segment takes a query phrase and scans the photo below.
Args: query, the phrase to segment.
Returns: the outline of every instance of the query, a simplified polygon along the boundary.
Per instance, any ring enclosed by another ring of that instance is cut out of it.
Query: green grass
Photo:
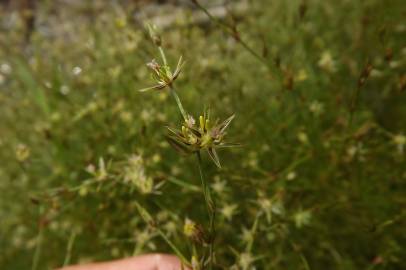
[[[251,265],[261,269],[405,269],[405,229],[406,177],[405,154],[406,114],[405,67],[406,59],[404,11],[403,1],[326,1],[308,0],[305,16],[300,19],[299,12],[302,1],[261,1],[252,1],[246,13],[238,19],[238,31],[243,41],[258,54],[266,56],[260,61],[213,22],[200,26],[175,25],[162,31],[163,46],[171,66],[175,66],[180,55],[187,61],[175,85],[186,111],[198,116],[207,106],[211,108],[215,118],[224,119],[235,112],[236,117],[228,129],[227,137],[244,146],[219,153],[223,169],[217,169],[206,154],[202,152],[203,170],[217,204],[215,255],[218,263],[227,269],[236,264],[243,270],[243,259],[253,258]],[[181,122],[181,115],[167,90],[141,93],[137,90],[154,84],[144,63],[160,57],[145,29],[131,20],[130,8],[106,4],[100,8],[94,21],[81,18],[69,9],[58,9],[61,19],[52,25],[52,34],[34,30],[29,44],[24,44],[24,30],[20,21],[10,28],[2,24],[0,35],[0,269],[31,269],[51,269],[65,264],[89,260],[105,260],[149,252],[172,252],[167,239],[190,260],[193,245],[183,234],[184,220],[188,218],[208,229],[207,214],[195,157],[181,156],[169,146],[164,137],[167,125],[177,127]],[[52,10],[52,2],[38,5],[39,18],[47,18]],[[154,221],[154,226],[146,223],[138,211],[140,205],[148,211]],[[282,81],[275,75],[273,67],[275,58],[281,59]],[[368,66],[372,67],[364,83],[360,86],[359,81]],[[99,165],[100,157],[104,162],[106,175]],[[232,26],[231,16],[222,21]],[[135,162],[131,155],[143,157]]]

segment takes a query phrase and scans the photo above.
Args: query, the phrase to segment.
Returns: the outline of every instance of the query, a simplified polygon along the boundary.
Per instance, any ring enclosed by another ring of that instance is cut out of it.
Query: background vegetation
[[[222,22],[235,28],[240,38],[262,57],[261,62],[242,46],[235,35],[226,32],[213,21],[193,24],[193,18],[200,10],[181,7],[185,15],[161,30],[165,51],[173,67],[181,54],[187,62],[175,85],[186,109],[197,116],[208,105],[221,120],[235,112],[236,116],[228,131],[228,137],[244,146],[220,153],[223,169],[218,169],[203,155],[204,170],[211,184],[218,207],[216,249],[217,262],[225,269],[399,269],[405,269],[406,168],[405,164],[406,100],[405,83],[406,44],[405,6],[403,1],[387,1],[251,0],[243,13],[233,14],[233,4]],[[51,1],[37,3],[35,11],[35,27],[29,31],[32,13],[1,8],[0,63],[0,269],[51,269],[67,263],[109,259],[149,252],[173,252],[156,231],[141,218],[137,210],[137,202],[149,211],[158,226],[188,258],[191,253],[191,242],[182,234],[186,218],[207,227],[207,218],[194,158],[180,156],[166,143],[164,126],[180,123],[181,118],[167,91],[141,93],[136,90],[152,85],[145,63],[159,56],[143,25],[133,17],[136,4],[103,1],[76,7],[62,7]],[[280,66],[282,76],[278,78],[269,66],[273,67]]]

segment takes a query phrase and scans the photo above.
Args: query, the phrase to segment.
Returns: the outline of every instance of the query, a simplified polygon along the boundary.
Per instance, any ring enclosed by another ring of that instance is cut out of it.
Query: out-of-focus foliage
[[[225,23],[236,24],[241,37],[270,63],[279,62],[284,72],[284,87],[280,87],[272,73],[237,42],[212,22],[201,25],[189,25],[184,21],[175,21],[171,27],[162,30],[163,45],[171,65],[175,66],[180,54],[187,61],[175,85],[187,110],[196,116],[208,105],[220,119],[235,113],[235,118],[227,133],[244,147],[219,153],[223,168],[219,170],[203,154],[204,170],[211,184],[218,207],[215,250],[217,262],[226,269],[389,269],[405,269],[406,166],[405,162],[406,128],[406,58],[404,1],[251,0],[245,13],[237,18],[226,16]],[[92,260],[104,260],[148,252],[173,252],[153,227],[145,223],[137,210],[138,203],[148,210],[155,223],[184,254],[191,256],[191,243],[182,232],[186,221],[207,226],[207,216],[194,158],[179,156],[164,139],[165,125],[180,123],[181,117],[166,90],[144,93],[136,91],[152,84],[145,63],[159,56],[144,27],[134,20],[132,5],[119,6],[117,1],[104,1],[102,5],[61,9],[55,1],[45,1],[37,4],[35,28],[27,34],[27,13],[0,9],[0,269],[29,269],[37,264],[38,269],[51,269],[69,261],[74,263]]]

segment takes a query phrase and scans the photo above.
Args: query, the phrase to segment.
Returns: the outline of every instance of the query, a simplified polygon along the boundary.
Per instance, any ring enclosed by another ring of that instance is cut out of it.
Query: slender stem
[[[182,262],[184,264],[187,266],[191,266],[191,265],[184,255],[182,253],[170,239],[166,236],[164,232],[163,232],[159,229],[157,229],[158,234],[162,237],[165,241],[172,249]]]
[[[43,234],[43,229],[44,225],[41,219],[42,219],[42,216],[43,210],[41,206],[39,209],[40,218],[39,225],[39,229],[38,234],[36,240],[36,246],[32,263],[31,270],[35,270],[38,268],[39,260],[41,254],[41,250]]]
[[[214,202],[211,195],[210,188],[206,180],[205,180],[202,168],[202,162],[201,158],[200,151],[196,153],[198,162],[199,172],[201,180],[203,192],[209,217],[209,232],[210,236],[209,251],[209,264],[210,262],[209,269],[213,269],[213,264],[214,244],[215,228],[214,224],[215,220],[215,213],[216,211]]]
[[[186,122],[187,119],[187,114],[185,110],[186,109],[184,109],[179,97],[176,92],[174,87],[172,85],[169,87],[171,95],[173,96],[183,117]]]
[[[186,122],[187,119],[187,114],[183,107],[183,106],[178,95],[177,94],[175,89],[172,84],[170,85],[169,86],[171,95],[173,96],[183,117]],[[161,55],[162,60],[165,66],[167,66],[167,60],[164,51],[160,45],[158,48]]]
[[[214,209],[214,205],[213,201],[211,197],[210,189],[206,180],[205,180],[202,168],[202,162],[200,152],[197,152],[196,154],[197,156],[199,172],[200,175],[203,192],[209,216],[210,216],[213,209]]]
[[[67,252],[64,261],[63,266],[67,266],[70,262],[72,253],[73,245],[77,234],[75,230],[73,230],[69,239],[67,247]]]
[[[158,48],[161,55],[161,57],[165,66],[167,66],[167,60],[164,52],[161,46],[158,47]]]
[[[348,130],[349,129],[350,129],[352,125],[354,117],[356,110],[356,108],[358,104],[359,96],[361,88],[362,87],[358,86],[357,87],[353,93],[351,99],[350,103],[351,101],[349,112]]]
[[[254,242],[255,237],[254,237],[257,231],[258,226],[259,218],[261,214],[261,212],[258,212],[256,216],[253,224],[251,230],[251,234],[252,236],[248,242],[246,248],[246,252],[249,253],[251,252]]]
[[[186,182],[186,181],[181,180],[174,177],[170,177],[166,180],[181,187],[186,189],[187,190],[195,192],[199,192],[201,191],[200,187]]]
[[[214,250],[215,232],[215,223],[214,225],[215,220],[215,216],[216,212],[214,207],[213,209],[210,217],[210,241],[209,248],[210,264],[210,268],[208,269],[212,270],[213,268],[214,254]]]
[[[227,24],[216,18],[202,5],[196,0],[192,0],[193,3],[202,11],[207,15],[209,19],[218,25],[227,33],[233,37],[239,43],[253,56],[263,64],[270,70],[273,72],[281,79],[282,75],[279,69],[275,64],[272,64],[265,60],[265,58],[260,55],[253,49],[243,40],[235,35],[237,34],[233,28]]]
[[[167,237],[163,231],[158,228],[154,226],[154,229],[156,229],[156,231],[172,249],[182,262],[188,266],[190,266],[190,264],[186,258],[182,253],[171,240]],[[147,224],[151,224],[153,223],[153,219],[149,212],[136,201],[135,204],[137,208],[137,209],[141,216]]]

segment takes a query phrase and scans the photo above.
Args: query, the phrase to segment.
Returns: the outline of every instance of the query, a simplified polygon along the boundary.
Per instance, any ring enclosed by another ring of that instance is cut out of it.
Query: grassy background
[[[186,25],[187,17],[177,21],[170,28],[162,30],[163,45],[172,66],[181,54],[188,61],[175,85],[187,110],[197,116],[208,105],[219,119],[237,113],[228,135],[231,140],[243,143],[243,147],[219,153],[224,169],[219,170],[204,156],[204,170],[213,187],[218,206],[216,252],[219,263],[227,269],[234,265],[240,269],[326,269],[405,269],[405,191],[406,170],[404,153],[406,125],[405,67],[406,59],[404,9],[404,1],[320,1],[262,1],[249,1],[248,10],[239,18],[225,17],[225,23],[237,23],[241,37],[270,64],[278,57],[284,72],[284,88],[266,67],[212,22],[200,26]],[[18,13],[1,9],[0,57],[0,269],[29,269],[38,262],[38,269],[51,269],[67,262],[110,259],[153,251],[171,252],[170,247],[138,216],[135,201],[147,208],[162,229],[186,255],[190,256],[191,244],[182,233],[185,217],[205,225],[207,221],[202,194],[195,189],[199,186],[196,164],[192,157],[181,157],[164,141],[165,125],[178,126],[181,119],[174,103],[165,91],[141,93],[137,90],[152,84],[145,63],[159,55],[142,26],[132,20],[132,7],[110,3],[78,9],[61,8],[47,0],[37,5],[37,26],[27,43],[24,24]],[[129,158],[135,154],[143,157],[141,167],[156,186],[157,192],[146,194],[135,184],[126,182],[123,173],[130,167]],[[97,168],[101,156],[105,162],[109,176],[100,181],[86,170],[91,163]],[[370,73],[362,87],[357,87],[362,71],[370,66]],[[244,264],[250,256],[255,259],[248,267]],[[305,16],[299,16],[305,6]]]

